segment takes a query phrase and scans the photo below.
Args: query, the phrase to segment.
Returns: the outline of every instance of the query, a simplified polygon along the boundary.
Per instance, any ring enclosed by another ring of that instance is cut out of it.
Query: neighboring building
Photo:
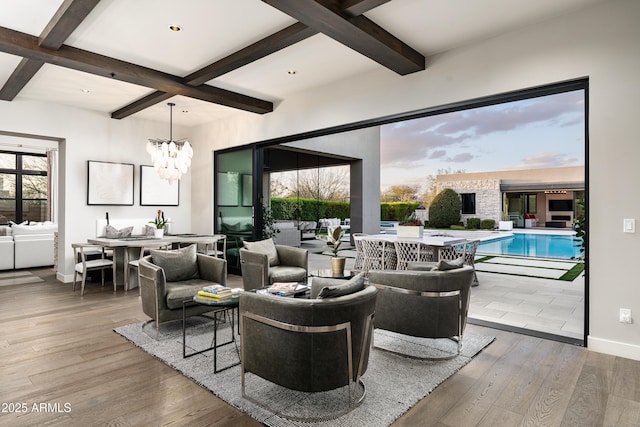
[[[577,214],[577,202],[584,199],[585,181],[585,166],[571,167],[483,172],[438,175],[436,179],[436,191],[439,192],[446,188],[450,188],[460,194],[462,201],[462,221],[466,222],[466,218],[475,217],[483,219],[512,220],[514,227],[544,227],[569,228]]]

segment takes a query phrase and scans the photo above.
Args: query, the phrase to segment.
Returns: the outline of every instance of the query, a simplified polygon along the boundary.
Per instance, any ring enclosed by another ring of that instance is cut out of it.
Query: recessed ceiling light
[[[182,27],[178,25],[169,25],[169,27],[168,27],[171,31],[178,32],[182,31]]]
[[[294,75],[296,74],[296,70],[289,70],[288,73],[290,75]]]

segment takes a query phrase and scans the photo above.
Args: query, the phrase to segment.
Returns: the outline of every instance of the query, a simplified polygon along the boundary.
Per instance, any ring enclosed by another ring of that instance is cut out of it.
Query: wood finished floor
[[[134,346],[111,330],[117,326],[147,320],[141,309],[137,292],[124,293],[120,287],[115,295],[107,284],[103,290],[98,284],[88,284],[84,298],[71,291],[71,285],[56,282],[50,269],[31,270],[45,282],[0,287],[0,404],[0,426],[54,425],[75,426],[256,426],[260,424],[219,399],[209,392]],[[496,336],[496,341],[393,424],[401,426],[640,426],[640,362],[591,352],[581,347],[470,325],[467,330]],[[25,402],[27,411],[22,413],[6,413]]]

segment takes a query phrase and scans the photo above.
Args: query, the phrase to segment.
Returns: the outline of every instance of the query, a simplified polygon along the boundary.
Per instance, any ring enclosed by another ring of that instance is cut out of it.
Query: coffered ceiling
[[[381,69],[398,76],[424,72],[432,55],[490,38],[603,0],[192,0],[3,0],[0,6],[0,102],[17,102],[22,99],[52,102],[94,110],[119,120],[136,117],[166,122],[168,114],[167,102],[175,102],[174,123],[190,126],[209,122],[241,110],[254,114],[270,114],[282,100],[296,93]],[[180,26],[182,31],[170,31],[170,25]]]

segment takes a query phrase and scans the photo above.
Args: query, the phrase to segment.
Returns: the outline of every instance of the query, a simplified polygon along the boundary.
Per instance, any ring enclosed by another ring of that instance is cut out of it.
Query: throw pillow
[[[435,267],[432,268],[432,271],[444,271],[461,268],[462,267],[464,262],[464,259],[465,258],[461,257],[454,260],[440,260]]]
[[[147,236],[154,236],[156,227],[155,226],[145,225],[145,231],[144,235]]]
[[[175,250],[151,250],[152,262],[164,270],[166,280],[169,282],[181,281],[199,278],[196,249],[196,244]]]
[[[253,242],[244,241],[244,248],[252,252],[255,252],[267,255],[269,264],[271,266],[276,266],[280,264],[280,263],[276,247],[274,242],[272,238],[264,240]]]
[[[365,277],[364,273],[360,273],[342,284],[333,286],[327,286],[322,289],[319,294],[317,298],[333,298],[347,295],[358,292],[364,289]]]
[[[114,227],[110,225],[106,225],[105,228],[105,237],[110,238],[115,238],[130,237],[133,229],[133,226],[126,227],[122,229],[119,230]]]

